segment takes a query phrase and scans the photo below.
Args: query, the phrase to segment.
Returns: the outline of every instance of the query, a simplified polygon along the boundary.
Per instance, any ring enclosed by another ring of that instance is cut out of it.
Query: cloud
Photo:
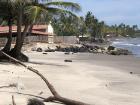
[[[140,12],[139,14],[140,8],[140,0],[72,0],[70,1],[76,2],[80,4],[81,4],[81,5],[83,9],[82,13],[79,14],[85,15],[87,11],[92,11],[94,15],[98,18],[100,19],[98,20],[104,20],[106,23],[111,24],[118,24],[124,22],[131,25],[134,24],[138,24],[139,26]],[[66,0],[68,1],[70,0]]]

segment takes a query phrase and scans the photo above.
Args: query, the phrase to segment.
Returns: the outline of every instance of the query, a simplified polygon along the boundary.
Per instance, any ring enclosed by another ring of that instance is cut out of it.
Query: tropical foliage
[[[9,52],[10,52],[11,56],[15,57],[16,58],[21,60],[23,56],[20,55],[22,55],[21,50],[24,40],[25,37],[28,33],[29,29],[31,29],[33,25],[39,22],[41,22],[45,24],[44,21],[49,18],[47,17],[50,16],[58,15],[61,13],[65,13],[69,14],[74,15],[72,11],[80,11],[81,8],[80,7],[77,3],[68,2],[60,1],[56,1],[44,0],[44,2],[40,4],[38,0],[1,0],[0,3],[0,13],[3,19],[7,20],[6,21],[10,20],[9,29],[9,33],[13,31],[11,31],[12,22],[15,21],[16,21],[17,29],[17,34],[15,47],[10,51],[8,51],[9,49],[6,50]],[[7,42],[9,47],[11,44],[11,40],[12,39],[8,38],[10,43]],[[23,32],[22,30],[22,26],[24,26]],[[8,19],[6,18],[4,17],[8,17]],[[11,36],[12,34],[8,35]]]
[[[112,26],[107,25],[104,21],[100,21],[91,13],[93,12],[87,12],[87,14],[83,17],[81,17],[78,19],[70,15],[63,14],[59,17],[54,18],[52,24],[54,28],[56,34],[58,35],[62,35],[67,36],[67,35],[82,36],[90,36],[93,40],[97,38],[102,39],[106,37],[106,35],[111,34],[109,35],[116,36],[134,36],[137,31],[139,30],[137,25],[132,25],[134,26],[127,25],[122,23],[118,25],[110,25]]]

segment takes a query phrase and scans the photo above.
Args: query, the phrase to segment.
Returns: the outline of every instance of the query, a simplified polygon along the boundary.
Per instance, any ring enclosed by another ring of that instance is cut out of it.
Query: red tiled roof
[[[47,25],[35,25],[34,24],[33,29],[47,29]]]
[[[7,33],[9,31],[9,27],[7,26],[0,26],[0,33]],[[12,31],[17,31],[17,26],[12,26]]]
[[[38,35],[38,34],[41,35],[49,35],[47,34],[49,33],[40,31],[38,30],[47,29],[47,25],[34,25],[32,31],[33,34]],[[0,26],[0,34],[5,34],[9,32],[9,27],[7,26]],[[12,30],[13,32],[17,32],[17,26],[12,26]],[[23,29],[25,27],[22,27],[22,31]]]

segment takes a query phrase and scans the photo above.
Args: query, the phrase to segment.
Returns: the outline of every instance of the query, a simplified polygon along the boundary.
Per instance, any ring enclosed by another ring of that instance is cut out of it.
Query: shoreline
[[[132,56],[115,56],[98,54],[80,53],[65,55],[64,52],[50,52],[46,55],[39,52],[26,52],[27,56],[30,58],[30,62],[25,64],[32,66],[34,68],[39,70],[54,86],[59,93],[63,96],[69,98],[78,100],[89,103],[89,104],[94,105],[92,104],[99,105],[139,105],[140,101],[138,97],[140,97],[140,77],[135,74],[130,74],[129,71],[126,71],[129,67],[130,71],[136,67],[131,65],[139,65],[140,60]],[[51,95],[49,91],[45,85],[39,77],[20,66],[16,66],[12,64],[6,63],[0,63],[1,68],[0,71],[0,76],[5,79],[0,79],[0,86],[20,81],[26,87],[22,90],[20,92],[32,94],[37,95],[42,91],[44,93],[40,96],[46,97]],[[9,105],[11,101],[11,95],[14,94],[16,103],[20,105],[25,105],[29,96],[19,95],[12,93],[7,93],[13,91],[17,92],[17,88],[11,88],[7,89],[3,88],[5,89],[0,89],[0,98],[3,99],[0,103],[1,104]],[[70,59],[74,62],[64,62],[65,59]],[[130,64],[125,68],[124,69],[125,64]],[[47,103],[46,105],[52,105],[51,103]],[[9,72],[2,71],[7,69]],[[9,92],[3,92],[7,90]],[[118,67],[120,64],[121,68]],[[57,105],[59,104],[52,104]]]

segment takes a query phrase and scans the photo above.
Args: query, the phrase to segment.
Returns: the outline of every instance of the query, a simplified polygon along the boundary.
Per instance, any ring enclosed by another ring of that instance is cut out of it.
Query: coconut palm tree
[[[0,3],[0,13],[2,17],[1,17],[3,21],[7,21],[8,22],[9,30],[9,34],[7,40],[7,42],[4,48],[3,49],[4,52],[9,53],[11,47],[12,39],[12,22],[14,17],[13,16],[12,9],[10,5],[10,2],[6,1],[8,2],[6,3],[2,1]]]
[[[6,1],[10,1],[10,3],[12,7],[15,14],[15,18],[17,22],[17,34],[15,47],[11,50],[11,55],[16,58],[20,60],[22,60],[21,54],[21,50],[24,40],[25,37],[28,32],[29,29],[31,25],[36,24],[37,20],[38,21],[49,14],[49,15],[56,16],[61,13],[67,13],[75,16],[73,12],[71,11],[80,11],[80,6],[76,3],[60,1],[56,1],[44,0],[46,2],[42,3],[39,3],[38,0],[8,0]],[[22,26],[24,26],[23,33],[22,30]]]

